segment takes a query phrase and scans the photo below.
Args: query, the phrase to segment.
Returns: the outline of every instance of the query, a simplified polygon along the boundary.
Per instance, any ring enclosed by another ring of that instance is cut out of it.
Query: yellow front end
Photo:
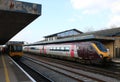
[[[11,52],[8,54],[12,57],[22,57],[23,56],[23,52]]]
[[[95,48],[97,52],[103,60],[108,61],[112,60],[111,59],[110,54],[109,56],[109,51],[103,52],[105,51],[101,51],[95,44],[92,44],[94,48]]]

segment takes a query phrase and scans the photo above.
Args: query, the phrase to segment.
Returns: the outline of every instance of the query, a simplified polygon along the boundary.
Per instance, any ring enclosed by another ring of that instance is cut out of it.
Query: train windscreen
[[[16,52],[21,52],[22,50],[22,46],[17,46],[13,45],[15,46],[11,46],[11,51]]]
[[[100,50],[104,52],[107,52],[107,50],[103,44],[99,42],[94,42],[95,44],[99,49]]]

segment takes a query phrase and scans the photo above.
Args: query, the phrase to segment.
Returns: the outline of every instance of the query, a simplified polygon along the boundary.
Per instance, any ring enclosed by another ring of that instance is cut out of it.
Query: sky
[[[42,14],[30,24],[27,26],[12,38],[11,41],[24,41],[30,43],[36,42],[44,39],[44,36],[50,35],[56,33],[71,29],[77,29],[83,32],[95,31],[105,29],[107,29],[120,26],[120,0],[15,0],[17,1],[21,1],[40,4],[42,5]]]

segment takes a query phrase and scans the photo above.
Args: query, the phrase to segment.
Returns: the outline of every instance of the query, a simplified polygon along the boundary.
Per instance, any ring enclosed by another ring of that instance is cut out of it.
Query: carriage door
[[[89,53],[88,49],[88,45],[85,45],[83,49],[83,57],[84,59],[88,59],[88,53]]]
[[[78,46],[77,52],[79,57],[82,59],[84,59],[88,58],[88,56],[87,47],[85,45],[82,45]]]
[[[46,54],[46,48],[47,47],[43,46],[44,54]]]
[[[81,58],[82,59],[83,58],[83,54],[84,50],[82,46],[83,45],[81,45],[77,47],[77,53],[80,59]]]
[[[40,54],[44,53],[43,52],[43,47],[40,47]]]
[[[74,45],[72,45],[71,48],[70,53],[71,57],[74,57]]]

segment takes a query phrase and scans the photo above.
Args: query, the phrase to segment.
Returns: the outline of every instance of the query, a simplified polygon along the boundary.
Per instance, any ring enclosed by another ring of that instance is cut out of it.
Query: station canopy
[[[39,4],[30,3],[18,1],[12,0],[0,0],[0,45],[2,45],[6,43],[8,41],[15,35],[19,32],[34,20],[41,15],[41,5]]]

